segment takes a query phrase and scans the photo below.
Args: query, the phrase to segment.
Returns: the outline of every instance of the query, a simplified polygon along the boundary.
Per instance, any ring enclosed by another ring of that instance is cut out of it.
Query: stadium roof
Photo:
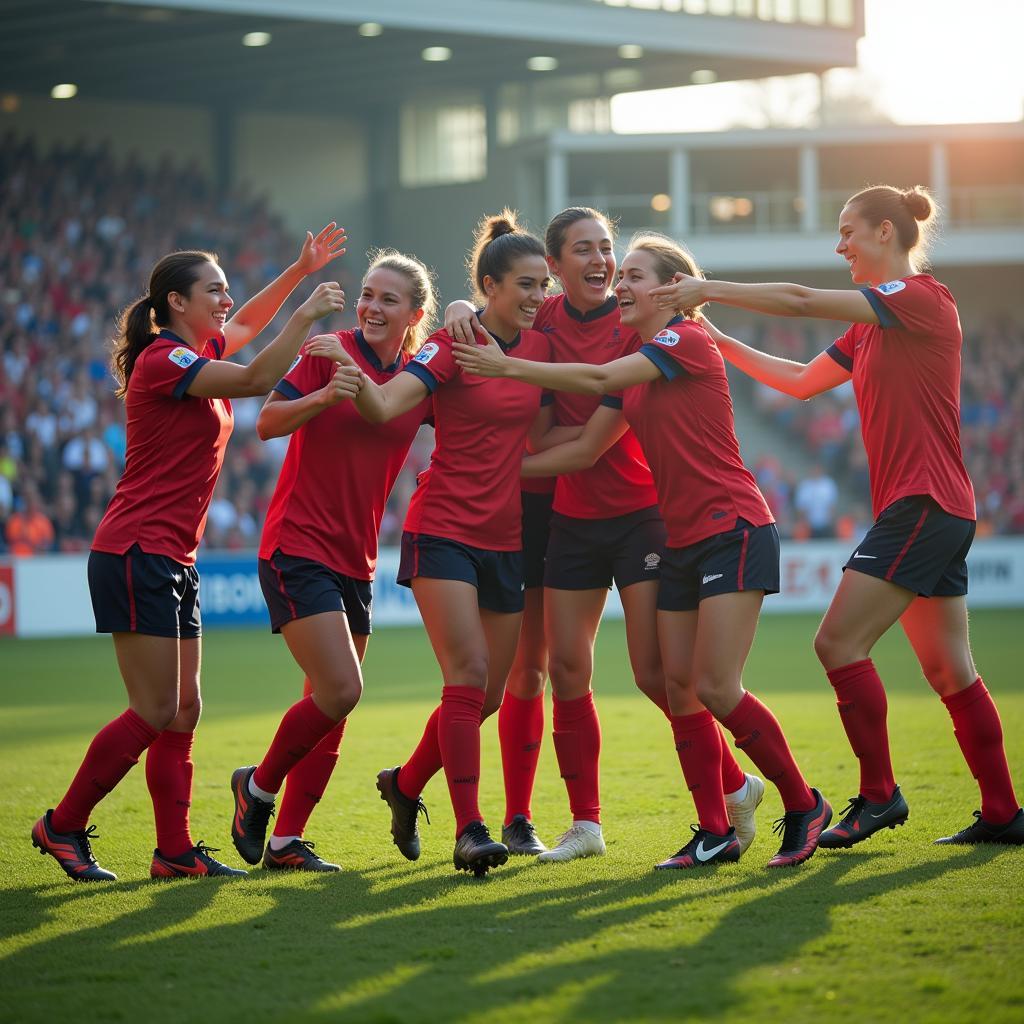
[[[393,102],[424,90],[448,92],[575,75],[598,75],[602,94],[690,83],[693,71],[710,70],[721,80],[814,71],[854,62],[856,38],[862,32],[859,1],[850,26],[769,23],[753,18],[688,15],[679,11],[638,9],[589,0],[373,0],[292,0],[164,0],[159,5],[135,0],[0,0],[0,91],[46,96],[57,82],[76,82],[83,97],[164,101],[230,109],[330,112]],[[420,55],[427,46],[448,47],[452,59],[427,64]],[[254,31],[271,33],[271,44],[261,47],[242,46],[242,35]],[[529,57],[555,58],[558,71],[528,70]],[[623,43],[643,47],[643,59],[625,59],[618,51]],[[359,34],[358,25],[368,21],[379,23],[382,34],[369,38]]]

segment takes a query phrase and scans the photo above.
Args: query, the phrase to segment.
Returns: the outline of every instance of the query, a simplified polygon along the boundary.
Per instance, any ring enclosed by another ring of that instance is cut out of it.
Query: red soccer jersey
[[[322,411],[293,434],[268,511],[259,549],[259,557],[268,560],[279,547],[285,554],[312,559],[352,578],[372,581],[376,567],[379,530],[387,498],[400,472],[419,426],[430,413],[430,401],[426,398],[412,410],[385,424],[368,424],[347,399]],[[336,364],[330,359],[301,355],[275,389],[286,398],[295,400],[323,388],[333,377]],[[410,359],[402,353],[393,364],[385,367],[359,330],[336,332],[343,347],[372,381],[381,384],[393,377]]]
[[[947,288],[929,275],[914,275],[862,290],[880,320],[878,325],[854,324],[827,350],[834,360],[851,372],[869,468],[874,516],[902,497],[928,494],[950,515],[973,520],[977,516],[973,489],[964,464],[960,440],[960,383],[962,336],[956,305]]]
[[[234,424],[229,400],[200,398],[187,395],[187,389],[203,365],[224,355],[224,336],[212,337],[199,353],[165,328],[139,356],[133,368],[126,395],[126,467],[94,538],[92,549],[121,555],[137,543],[146,553],[164,555],[182,564],[193,565],[205,525],[209,504],[222,466],[225,448]]]
[[[555,491],[554,510],[564,515],[584,519],[602,519],[624,515],[655,505],[658,499],[651,472],[639,443],[632,430],[628,431],[607,450],[593,467],[559,477]],[[563,294],[545,299],[533,326],[547,335],[551,343],[552,359],[557,362],[581,362],[596,365],[607,363],[628,353],[636,336],[632,331],[621,329],[617,301],[612,296],[598,309],[584,313],[571,306]],[[585,424],[600,404],[621,408],[621,399],[611,396],[597,396],[555,392],[555,420],[560,425],[572,426]]]
[[[510,551],[521,550],[520,469],[527,436],[541,405],[541,388],[505,378],[491,379],[464,373],[454,361],[450,336],[442,329],[434,334],[405,368],[426,384],[433,394],[436,445],[429,468],[424,471],[411,500],[405,524],[406,531],[443,537],[487,550]],[[545,362],[550,360],[550,346],[544,333],[527,329],[502,349],[517,357]]]
[[[657,366],[663,376],[655,381],[626,389],[623,409],[650,463],[657,486],[658,503],[667,528],[669,547],[681,548],[734,528],[739,517],[758,527],[775,521],[751,473],[744,466],[735,432],[733,410],[723,358],[709,334],[696,323],[678,316],[650,342],[637,349]]]

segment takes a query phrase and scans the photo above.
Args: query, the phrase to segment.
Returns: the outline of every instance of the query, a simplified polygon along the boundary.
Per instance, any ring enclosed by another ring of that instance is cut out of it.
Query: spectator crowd
[[[123,404],[115,398],[109,368],[110,341],[118,312],[140,294],[156,259],[176,248],[202,248],[219,254],[237,304],[256,292],[296,257],[299,242],[260,198],[243,189],[218,193],[196,166],[179,165],[168,157],[152,166],[137,158],[115,159],[107,145],[66,144],[43,153],[34,142],[8,134],[0,148],[0,554],[86,551],[123,467],[125,452]],[[750,402],[762,423],[781,434],[801,458],[760,457],[754,471],[786,537],[851,536],[870,519],[865,460],[852,390],[848,385],[810,403],[800,403],[736,377],[736,403]],[[1024,534],[1024,327],[995,318],[988,323],[965,325],[963,380],[963,443],[968,466],[977,490],[980,534]],[[260,442],[254,430],[260,399],[235,402],[236,428],[210,510],[205,546],[238,549],[255,547],[288,439]],[[752,325],[749,340],[775,354],[806,360],[834,340],[827,325],[764,321]],[[426,428],[416,442],[385,514],[382,542],[396,544],[417,473],[429,460],[433,436]],[[358,264],[351,260],[341,279],[353,305]],[[282,311],[274,327],[282,324],[305,288]]]

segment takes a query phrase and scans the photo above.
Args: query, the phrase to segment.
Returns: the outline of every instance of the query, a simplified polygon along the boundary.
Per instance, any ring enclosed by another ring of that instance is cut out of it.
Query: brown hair
[[[886,185],[867,187],[848,199],[846,206],[856,205],[856,209],[872,227],[877,227],[886,219],[893,224],[899,245],[910,255],[915,268],[927,265],[927,253],[934,231],[938,208],[930,193],[920,185],[904,190]]]
[[[598,210],[589,207],[575,206],[565,209],[552,217],[548,224],[545,234],[545,247],[547,255],[556,260],[560,258],[561,251],[565,243],[568,230],[574,223],[587,219],[592,219],[604,225],[613,241],[615,236],[614,226],[607,216]]]
[[[484,279],[488,276],[498,282],[507,273],[516,259],[526,255],[536,255],[543,258],[545,254],[544,247],[540,240],[520,227],[516,212],[506,208],[499,214],[481,218],[474,233],[474,242],[467,258],[467,268],[469,272],[469,283],[476,299],[482,303],[486,301]]]
[[[198,268],[205,263],[219,264],[217,256],[207,251],[190,250],[171,253],[161,258],[153,268],[150,277],[148,293],[121,311],[117,323],[117,334],[113,340],[112,371],[117,383],[116,395],[124,398],[136,360],[155,337],[154,327],[165,327],[170,323],[169,296],[172,292],[187,295],[199,276]]]
[[[670,238],[655,232],[644,232],[633,236],[629,244],[627,255],[634,251],[644,251],[653,258],[655,273],[661,283],[669,282],[675,273],[683,273],[693,277],[703,278],[704,274],[692,254],[681,244]],[[704,304],[677,311],[688,319],[697,320]]]
[[[437,311],[437,300],[434,288],[434,276],[431,270],[416,257],[404,254],[392,249],[378,249],[368,253],[369,264],[363,279],[363,285],[371,272],[377,269],[388,269],[403,276],[409,284],[409,299],[413,310],[422,309],[424,314],[417,323],[408,327],[402,345],[402,351],[409,355],[415,355],[432,331]]]

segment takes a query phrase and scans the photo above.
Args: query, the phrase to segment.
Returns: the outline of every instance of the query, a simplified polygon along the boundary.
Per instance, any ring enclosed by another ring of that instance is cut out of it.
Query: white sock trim
[[[600,823],[583,819],[574,819],[572,823],[574,827],[579,827],[586,831],[596,835],[601,835],[602,832]]]
[[[270,849],[276,852],[281,850],[292,842],[302,838],[299,836],[278,836],[272,834],[269,841]]]
[[[255,772],[248,780],[248,788],[251,795],[267,803],[274,803],[276,798],[276,793],[271,793],[259,788],[254,781]]]
[[[729,802],[737,803],[741,802],[747,797],[749,790],[749,783],[748,779],[745,779],[744,783],[739,789],[732,793],[725,793],[725,799]]]

